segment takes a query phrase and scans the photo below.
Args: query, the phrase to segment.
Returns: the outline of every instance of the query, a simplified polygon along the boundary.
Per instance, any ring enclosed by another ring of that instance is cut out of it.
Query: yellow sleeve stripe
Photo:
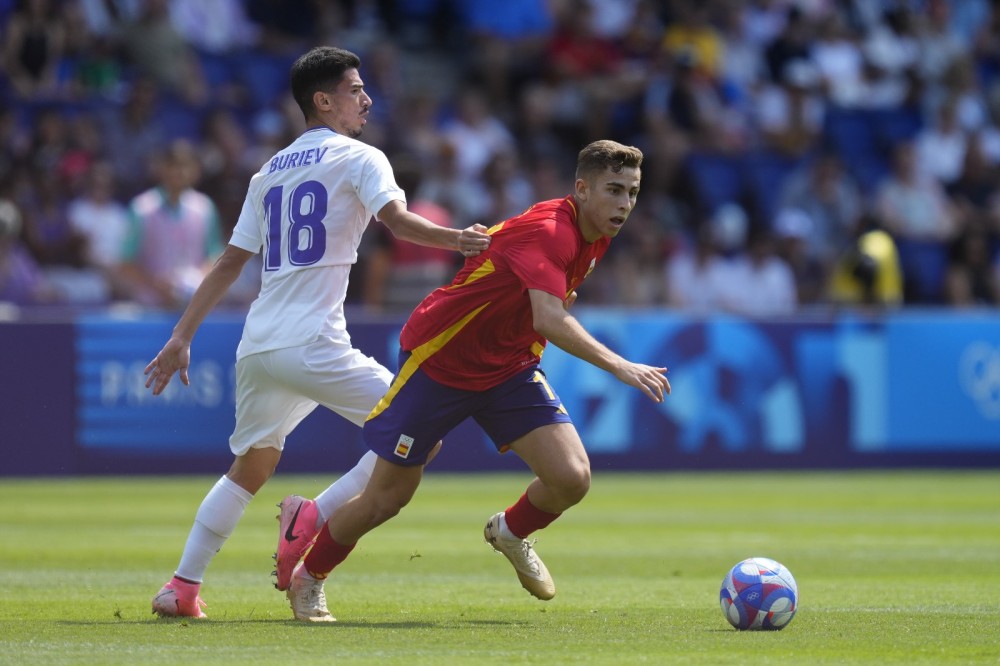
[[[484,309],[491,304],[487,302],[469,313],[453,325],[432,339],[412,350],[411,354],[400,370],[386,394],[380,400],[365,420],[370,420],[385,410],[402,387],[407,382],[423,361],[435,354]]]

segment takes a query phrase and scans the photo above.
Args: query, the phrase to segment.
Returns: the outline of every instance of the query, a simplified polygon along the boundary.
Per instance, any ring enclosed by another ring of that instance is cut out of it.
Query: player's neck
[[[326,129],[336,134],[340,134],[335,128],[324,122],[318,119],[309,119],[306,124],[306,131],[317,129],[321,128]]]

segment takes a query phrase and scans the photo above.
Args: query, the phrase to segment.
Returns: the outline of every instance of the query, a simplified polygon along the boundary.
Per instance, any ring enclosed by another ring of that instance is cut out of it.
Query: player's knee
[[[591,474],[589,466],[581,465],[566,470],[560,477],[558,483],[558,492],[565,503],[569,506],[579,503],[586,495],[589,491],[591,483]]]
[[[252,494],[256,494],[272,475],[276,468],[279,452],[271,455],[246,455],[238,457],[234,462],[227,474],[232,481]]]

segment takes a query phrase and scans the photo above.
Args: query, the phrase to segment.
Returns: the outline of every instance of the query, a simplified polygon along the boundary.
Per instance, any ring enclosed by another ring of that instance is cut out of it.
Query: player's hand
[[[462,255],[466,257],[474,257],[479,255],[483,251],[489,247],[491,241],[490,237],[486,232],[488,228],[480,224],[475,224],[462,230],[458,240],[458,248]]]
[[[188,369],[190,364],[190,343],[180,339],[172,337],[152,361],[146,366],[144,373],[147,377],[145,384],[146,388],[152,387],[153,395],[159,395],[170,382],[175,372],[179,372],[180,381],[185,385],[189,385]]]
[[[615,375],[624,383],[640,389],[651,399],[658,403],[663,402],[665,395],[671,394],[671,385],[666,376],[667,368],[650,366],[642,364],[626,363]]]

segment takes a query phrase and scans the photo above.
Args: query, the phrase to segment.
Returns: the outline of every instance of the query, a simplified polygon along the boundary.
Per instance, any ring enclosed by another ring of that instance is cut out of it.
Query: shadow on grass
[[[107,626],[120,625],[139,626],[148,625],[204,627],[220,625],[282,625],[287,626],[343,628],[358,629],[455,629],[486,626],[526,626],[528,622],[495,620],[451,620],[443,622],[419,621],[381,622],[349,621],[339,621],[330,623],[318,622],[314,623],[285,618],[217,618],[198,620],[183,618],[151,618],[132,619],[120,618],[105,620],[65,620],[55,621],[56,625],[71,626]]]

